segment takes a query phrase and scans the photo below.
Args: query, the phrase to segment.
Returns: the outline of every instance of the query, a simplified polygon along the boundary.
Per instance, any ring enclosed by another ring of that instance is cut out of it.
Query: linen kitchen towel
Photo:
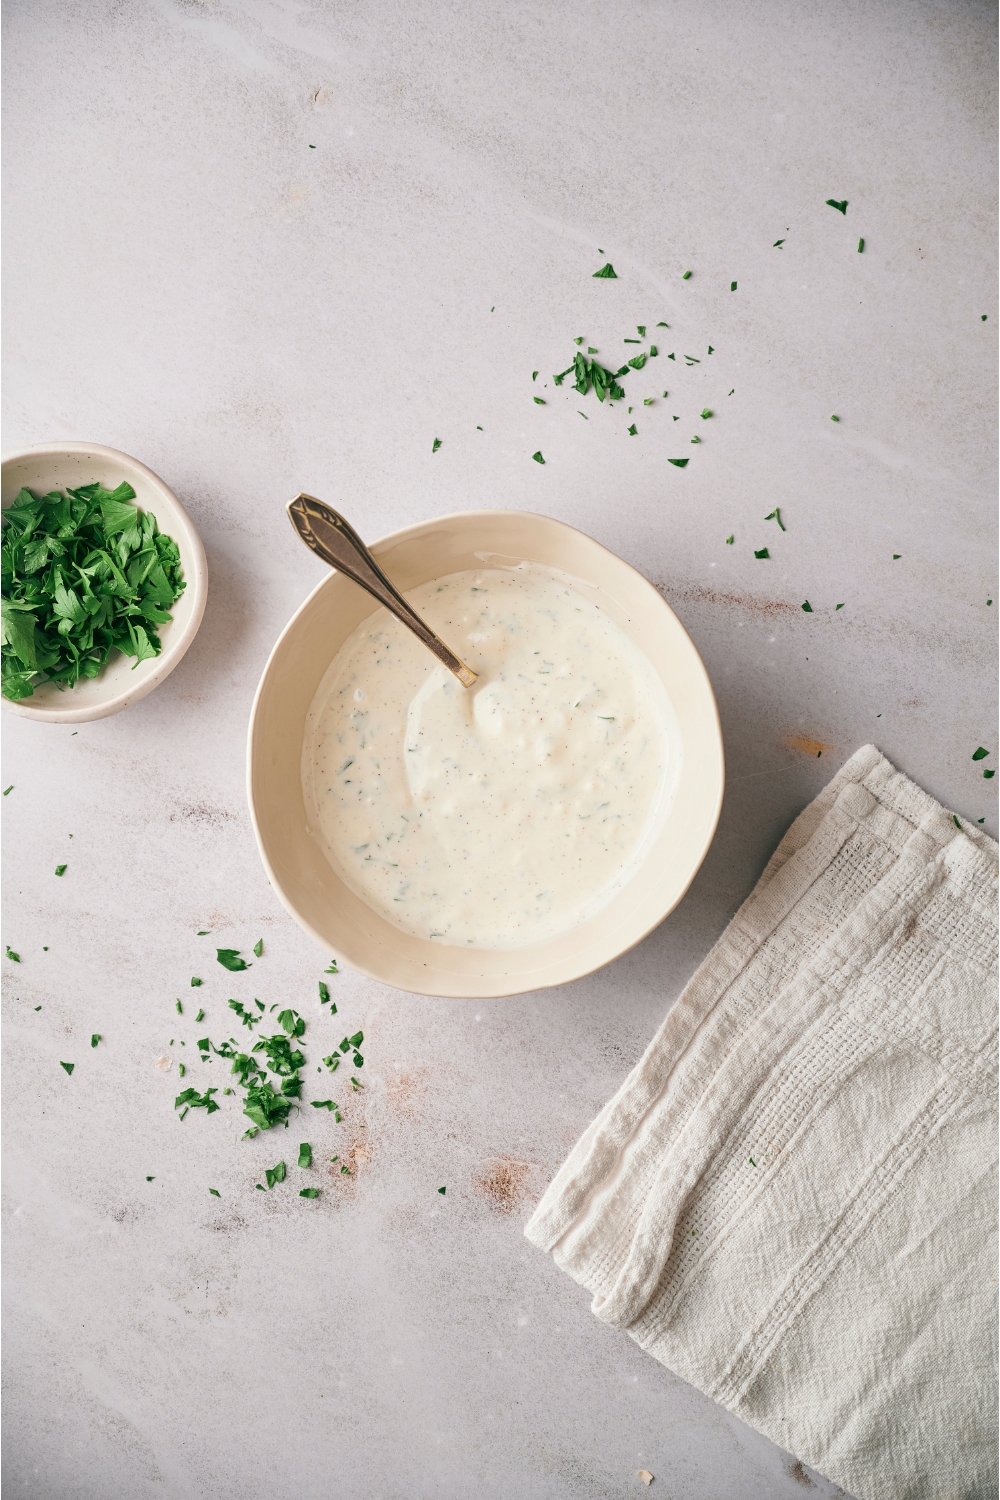
[[[997,846],[979,830],[955,819],[870,746],[858,751],[788,830],[757,886],[674,1005],[639,1064],[581,1139],[541,1200],[524,1232],[593,1294],[593,1312],[626,1331],[654,1357],[862,1500],[981,1500],[998,1492],[995,1438]]]

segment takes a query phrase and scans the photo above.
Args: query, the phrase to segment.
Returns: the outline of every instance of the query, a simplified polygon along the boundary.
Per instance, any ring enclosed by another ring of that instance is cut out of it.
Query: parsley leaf
[[[299,1149],[298,1166],[303,1169],[307,1169],[311,1167],[312,1163],[312,1148],[310,1143],[301,1143]]]
[[[540,449],[531,456],[538,463],[544,465],[545,461]]]
[[[691,270],[687,270],[684,274],[683,272],[681,279],[687,280],[691,278],[692,274]]]
[[[432,449],[432,453],[436,453],[442,445],[442,440],[435,438],[433,441]]]
[[[225,949],[219,948],[217,952],[217,960],[223,967],[232,972],[240,972],[250,967],[240,955],[238,950]]]
[[[32,696],[35,687],[45,680],[70,688],[82,678],[96,678],[114,650],[143,661],[161,653],[156,627],[171,620],[169,610],[184,588],[176,542],[159,534],[155,517],[132,504],[136,493],[126,482],[110,492],[97,482],[63,493],[56,490],[40,498],[23,488],[3,515],[2,565],[3,595],[0,617],[0,674],[3,696],[15,701]]]
[[[330,1100],[324,1100],[322,1101],[311,1101],[311,1106],[318,1109],[322,1108],[326,1108],[330,1111],[334,1111],[337,1107],[334,1101]]]
[[[208,1191],[212,1195],[218,1198],[221,1198],[219,1191],[211,1187]]]
[[[198,977],[192,977],[190,981],[191,987],[199,987],[203,984],[203,980]]]
[[[829,200],[825,200],[826,205],[834,208],[846,216],[846,209],[848,205],[848,200],[844,200],[839,202],[830,198]]]
[[[319,981],[318,984],[319,997],[322,1005],[328,1002],[330,998],[330,994],[328,986],[323,981]]]
[[[988,750],[981,746],[973,752],[971,759],[974,761],[979,761],[985,758],[987,758],[990,753]]]
[[[91,1044],[92,1048],[96,1048],[102,1039],[101,1034],[94,1033],[91,1038]]]
[[[808,600],[805,600],[801,606],[801,609],[806,612],[813,612],[812,607]]]
[[[218,1091],[215,1087],[207,1089],[201,1096],[195,1088],[189,1087],[180,1094],[175,1100],[175,1109],[184,1106],[192,1108],[205,1108],[208,1114],[218,1110],[219,1106],[211,1096]]]
[[[71,1076],[74,1070],[75,1064],[64,1062],[60,1062],[60,1066]]]
[[[784,532],[786,528],[780,516],[780,508],[776,507],[772,512],[765,516],[764,520],[775,519],[780,529]]]
[[[55,867],[55,875],[61,877],[65,872],[68,867],[66,863]]]
[[[9,946],[6,946],[6,957],[10,960],[16,962],[21,962],[20,955],[12,950]]]
[[[330,964],[323,972],[329,974],[336,974],[339,972],[336,959],[331,959]]]
[[[314,1187],[307,1187],[299,1191],[299,1196],[308,1199],[314,1199],[320,1196],[320,1190]]]
[[[984,769],[983,774],[984,779],[992,779],[995,775],[995,771],[992,769]]]
[[[256,957],[262,956],[263,950],[263,940],[261,937],[253,948],[253,952]]]
[[[763,549],[753,551],[756,559],[769,559],[770,555],[766,546]]]
[[[858,253],[862,253],[864,249],[865,240],[861,237],[859,240],[857,249]]]
[[[637,428],[635,424],[631,424],[628,429],[628,435],[637,435]]]
[[[613,279],[617,279],[616,273],[611,263],[609,261],[605,266],[593,274],[594,278]]]
[[[441,1195],[446,1195],[446,1186],[442,1186],[437,1189],[437,1192]]]
[[[731,292],[735,292],[737,289],[737,282],[732,280],[731,285],[731,289],[730,287]]]
[[[726,538],[726,545],[733,545],[735,539],[733,534]]]
[[[682,459],[668,459],[668,462],[673,465],[679,467],[684,467],[689,463],[689,459],[686,458]]]
[[[544,399],[536,396],[533,400],[535,404],[547,404]]]

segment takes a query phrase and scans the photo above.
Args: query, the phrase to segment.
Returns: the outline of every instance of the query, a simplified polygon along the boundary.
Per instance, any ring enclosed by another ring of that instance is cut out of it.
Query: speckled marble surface
[[[243,0],[13,0],[6,8],[6,447],[76,437],[124,448],[159,472],[187,504],[208,548],[211,590],[203,629],[184,663],[155,693],[119,717],[71,730],[5,717],[5,940],[23,956],[6,974],[6,1497],[79,1500],[621,1496],[642,1492],[640,1466],[672,1500],[770,1500],[838,1492],[590,1316],[586,1296],[522,1239],[522,1222],[571,1144],[638,1057],[667,1007],[744,897],[787,824],[854,748],[871,740],[926,789],[997,836],[995,792],[970,754],[981,743],[994,751],[993,410],[995,380],[993,8],[974,0],[541,3]],[[335,983],[336,1023],[313,1000],[324,962],[273,899],[254,849],[243,793],[244,734],[253,691],[271,643],[321,571],[288,528],[283,503],[301,488],[340,504],[368,538],[441,511],[482,506],[536,508],[588,530],[659,584],[701,649],[719,697],[730,773],[720,831],[690,894],[665,924],[618,964],[563,991],[485,1004],[416,1000],[345,972]],[[234,1097],[214,1116],[173,1114],[178,1072],[156,1071],[160,1054],[193,1060],[198,1036],[227,1034],[227,997],[302,1008],[310,1067],[346,1027],[367,1033],[363,1094],[336,1093],[345,1115],[244,1143]],[[578,335],[620,361],[631,326],[664,320],[659,360],[629,382],[632,416],[552,386]],[[300,1200],[298,1170],[267,1195],[253,1184],[308,1136],[317,1157],[346,1156],[352,1176],[311,1172],[323,1196]],[[248,948],[262,935],[265,954],[247,974],[226,976],[206,945]],[[789,746],[796,737],[825,746],[821,759]],[[591,278],[609,258],[619,279]]]

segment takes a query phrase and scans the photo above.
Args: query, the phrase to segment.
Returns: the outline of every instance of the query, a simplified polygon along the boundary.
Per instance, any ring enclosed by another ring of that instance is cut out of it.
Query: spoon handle
[[[300,537],[312,551],[332,567],[349,577],[367,591],[418,637],[458,679],[468,689],[477,679],[477,674],[462,662],[413,609],[382,571],[362,540],[342,515],[315,497],[300,493],[288,506],[289,517]]]

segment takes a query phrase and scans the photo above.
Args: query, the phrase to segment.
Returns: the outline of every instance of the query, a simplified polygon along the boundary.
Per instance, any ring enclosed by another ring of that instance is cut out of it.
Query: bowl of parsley
[[[72,442],[23,448],[3,457],[0,496],[2,503],[2,638],[0,676],[3,708],[21,716],[61,723],[90,721],[115,714],[148,694],[173,670],[188,649],[201,623],[207,595],[207,567],[203,545],[184,507],[166,484],[145,465],[120,451],[99,445]]]

